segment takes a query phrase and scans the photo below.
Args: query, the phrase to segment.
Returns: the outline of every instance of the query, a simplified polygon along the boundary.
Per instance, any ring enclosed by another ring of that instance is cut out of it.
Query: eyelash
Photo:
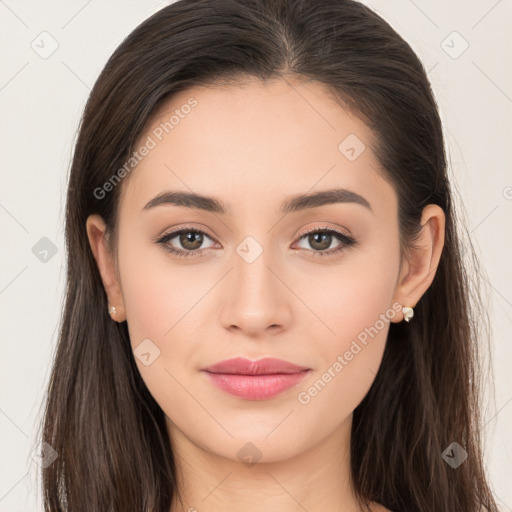
[[[334,234],[336,239],[338,239],[341,243],[338,247],[333,250],[327,251],[317,251],[309,250],[313,255],[315,257],[323,257],[332,255],[341,251],[358,243],[354,238],[334,229],[326,227],[316,228],[307,231],[299,237],[299,241],[305,237],[313,233],[321,233]],[[181,229],[168,233],[156,240],[156,243],[163,245],[165,249],[172,254],[180,258],[187,258],[199,256],[201,252],[202,252],[208,249],[189,251],[183,251],[174,248],[167,244],[170,240],[183,233],[192,233],[205,235],[209,238],[213,238],[203,231],[192,227],[186,227]]]

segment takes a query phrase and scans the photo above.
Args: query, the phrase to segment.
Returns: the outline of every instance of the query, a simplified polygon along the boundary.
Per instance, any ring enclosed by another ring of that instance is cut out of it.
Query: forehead
[[[316,81],[300,82],[289,79],[282,79],[265,82],[254,79],[235,85],[195,86],[179,92],[161,106],[148,122],[135,146],[136,150],[144,145],[150,148],[131,173],[122,194],[122,202],[142,209],[149,199],[167,189],[187,191],[222,198],[226,204],[245,207],[252,196],[260,207],[262,197],[282,201],[283,195],[302,194],[310,190],[343,187],[359,192],[373,188],[374,201],[394,201],[394,190],[380,177],[379,166],[372,149],[374,135],[362,121],[345,110],[335,101],[324,86]]]

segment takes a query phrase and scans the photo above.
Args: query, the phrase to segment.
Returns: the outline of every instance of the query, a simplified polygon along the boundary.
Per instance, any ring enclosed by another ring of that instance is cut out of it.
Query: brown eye
[[[357,243],[354,238],[332,229],[317,228],[312,230],[303,235],[299,240],[306,239],[307,243],[311,248],[309,252],[316,256],[327,256],[341,251]],[[328,250],[334,241],[338,241],[338,245],[332,250]]]
[[[156,243],[162,244],[166,250],[175,255],[181,257],[186,257],[197,256],[204,250],[206,250],[211,247],[201,248],[206,238],[207,239],[211,239],[207,234],[200,230],[189,228],[182,228],[184,229],[174,231],[163,236]]]
[[[198,232],[188,231],[183,231],[178,235],[180,244],[184,249],[191,250],[196,250],[200,248],[203,242],[203,238],[202,234]]]
[[[308,241],[313,249],[320,250],[325,250],[329,248],[331,244],[333,239],[332,235],[325,232],[319,232],[308,235]]]

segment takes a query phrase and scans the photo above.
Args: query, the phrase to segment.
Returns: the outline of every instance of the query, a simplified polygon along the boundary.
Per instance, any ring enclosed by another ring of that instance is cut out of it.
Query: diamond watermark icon
[[[443,452],[441,455],[445,462],[455,469],[458,467],[467,459],[468,455],[464,448],[456,442],[452,442]]]
[[[461,34],[456,31],[452,31],[441,43],[441,48],[453,59],[457,59],[469,48],[469,43],[465,40]]]
[[[144,339],[134,350],[133,352],[135,356],[143,365],[148,366],[154,362],[160,355],[160,350],[156,344],[149,339]]]
[[[362,141],[354,134],[349,134],[338,146],[339,151],[351,162],[356,160],[364,151],[366,147]]]
[[[41,447],[41,451],[36,453],[32,454],[32,458],[38,465],[44,469],[48,467],[57,459],[58,455],[57,451],[49,444],[47,442],[43,442]]]
[[[51,240],[46,237],[42,237],[32,248],[32,252],[41,262],[46,263],[57,253],[57,247]]]
[[[237,453],[237,458],[247,466],[251,467],[255,464],[261,459],[262,455],[261,451],[251,442],[247,442]]]
[[[41,59],[47,59],[58,49],[59,45],[56,39],[50,34],[46,31],[42,31],[31,43],[31,48],[38,54]]]
[[[248,263],[252,263],[262,254],[263,250],[262,246],[251,236],[247,236],[237,247],[236,252]]]

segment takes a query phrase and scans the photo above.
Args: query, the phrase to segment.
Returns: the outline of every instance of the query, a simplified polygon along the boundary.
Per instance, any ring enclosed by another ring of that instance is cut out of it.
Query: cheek
[[[180,390],[179,382],[184,382],[186,372],[199,366],[200,343],[208,338],[208,324],[205,320],[208,316],[205,307],[212,307],[208,295],[210,291],[215,291],[214,285],[218,278],[212,272],[212,268],[207,265],[173,262],[165,251],[126,237],[119,242],[119,269],[130,340],[139,371],[151,392],[160,403],[159,394]],[[139,352],[147,353],[158,354],[150,365],[145,366],[137,356]],[[171,375],[177,378],[178,382],[174,381]],[[177,399],[174,394],[173,402]]]
[[[139,242],[128,237],[119,243],[119,268],[124,302],[130,333],[135,334],[131,338],[134,345],[140,342],[140,338],[150,338],[161,341],[172,338],[174,333],[180,330],[187,314],[193,312],[195,306],[210,285],[211,278],[204,281],[201,276],[197,266],[184,263],[183,265],[171,263],[171,256],[167,256],[164,250],[150,242]]]
[[[309,334],[307,338],[315,341],[315,351],[318,363],[315,374],[307,384],[300,389],[302,395],[298,394],[298,402],[319,413],[336,403],[333,411],[334,421],[340,421],[354,410],[367,393],[378,371],[385,347],[390,321],[397,314],[397,308],[393,308],[392,299],[398,274],[398,249],[383,245],[381,250],[367,251],[356,256],[336,271],[330,270],[329,279],[323,279],[324,287],[315,287],[314,294],[309,289],[308,304],[323,322],[313,321],[308,326]],[[305,296],[306,288],[300,292]]]
[[[349,346],[352,340],[376,323],[385,312],[394,316],[394,310],[390,311],[396,280],[398,276],[398,252],[394,247],[383,246],[374,249],[351,253],[340,265],[314,269],[307,272],[303,268],[295,277],[295,290],[298,296],[302,298],[310,310],[315,313],[316,318],[313,323],[318,338],[319,333],[325,341],[320,346],[325,346],[328,353],[334,349],[342,350]],[[300,278],[299,275],[308,275],[308,279]],[[313,330],[310,334],[310,339],[314,335]],[[377,326],[382,329],[380,321]]]
[[[130,340],[136,364],[144,382],[153,397],[166,413],[173,411],[187,411],[187,421],[193,422],[202,418],[200,409],[191,407],[190,393],[194,395],[198,393],[187,379],[187,371],[198,349],[197,342],[202,338],[191,334],[191,327],[196,324],[201,311],[200,299],[211,286],[211,280],[198,279],[192,267],[174,267],[161,252],[127,240],[119,245],[119,268]]]

